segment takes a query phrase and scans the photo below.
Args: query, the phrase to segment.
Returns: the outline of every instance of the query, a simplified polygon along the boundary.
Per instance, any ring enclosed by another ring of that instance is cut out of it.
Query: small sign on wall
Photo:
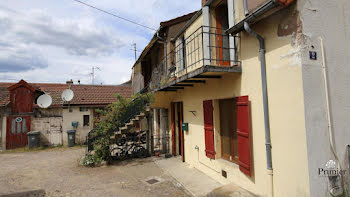
[[[315,51],[309,51],[309,56],[311,60],[317,60],[317,52]]]
[[[17,117],[16,120],[17,123],[23,122],[21,121],[23,120],[22,117]]]

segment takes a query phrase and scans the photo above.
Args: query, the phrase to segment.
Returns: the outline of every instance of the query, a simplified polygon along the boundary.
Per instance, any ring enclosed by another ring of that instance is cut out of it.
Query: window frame
[[[79,107],[79,111],[82,112],[88,112],[90,110],[86,107]]]
[[[90,126],[90,115],[83,115],[83,127],[86,127]],[[87,124],[86,125],[85,118],[85,117],[89,117],[88,118]]]
[[[221,102],[225,100],[231,100],[233,103],[233,107],[234,105],[233,113],[236,115],[233,117],[229,117],[232,118],[237,118],[237,114],[236,105],[237,100],[235,96],[234,98],[220,99],[219,100],[219,110],[220,126],[220,130],[221,154],[221,158],[230,162],[236,163],[237,164],[239,163],[238,150],[237,151],[237,156],[234,155],[234,136],[232,132],[230,132],[230,148],[231,154],[225,154],[223,150],[224,150],[223,136],[224,138],[222,127],[221,106]],[[238,140],[236,139],[237,147],[238,145]],[[235,127],[234,133],[235,132],[237,132]],[[237,125],[233,125],[236,127],[237,127]],[[236,133],[236,137],[237,139],[237,135]]]

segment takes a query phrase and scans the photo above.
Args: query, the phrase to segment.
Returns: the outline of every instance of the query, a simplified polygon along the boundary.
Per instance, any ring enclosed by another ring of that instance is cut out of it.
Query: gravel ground
[[[21,192],[37,193],[32,196],[48,196],[52,197],[61,196],[124,196],[128,197],[145,196],[167,196],[182,197],[190,196],[186,190],[170,176],[164,172],[153,162],[155,158],[138,159],[116,163],[114,165],[95,168],[88,168],[79,166],[79,159],[85,154],[85,149],[81,148],[74,148],[70,149],[64,148],[59,148],[50,150],[36,152],[14,153],[0,153],[0,196],[22,196]],[[151,185],[145,181],[155,178],[158,182]]]

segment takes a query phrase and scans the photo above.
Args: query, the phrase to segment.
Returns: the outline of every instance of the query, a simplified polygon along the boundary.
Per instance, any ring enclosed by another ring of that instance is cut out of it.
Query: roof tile
[[[82,85],[72,84],[71,89],[74,93],[74,99],[68,104],[75,105],[106,105],[111,103],[117,101],[116,94],[120,94],[121,96],[126,98],[130,98],[132,94],[132,90],[130,85]],[[37,89],[37,90],[42,91],[50,95],[53,101],[52,106],[62,105],[63,103],[61,95],[64,90],[69,88],[69,84],[52,84],[48,83],[44,84],[35,83],[31,83],[31,85]],[[7,88],[15,84],[13,83],[0,83],[0,107],[8,104],[10,100],[9,98],[10,94]]]

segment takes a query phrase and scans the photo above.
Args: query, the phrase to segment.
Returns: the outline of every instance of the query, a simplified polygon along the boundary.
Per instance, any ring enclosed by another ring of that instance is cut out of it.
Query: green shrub
[[[111,161],[109,146],[112,142],[110,141],[110,137],[125,123],[131,119],[140,112],[145,112],[145,107],[153,101],[153,97],[151,93],[146,94],[139,94],[135,95],[131,98],[124,98],[119,95],[116,95],[118,101],[109,105],[103,110],[97,110],[101,117],[102,117],[100,121],[96,126],[95,131],[91,137],[97,137],[93,144],[94,153],[91,159],[91,155],[86,157],[86,163],[92,162],[96,164],[102,161]]]

